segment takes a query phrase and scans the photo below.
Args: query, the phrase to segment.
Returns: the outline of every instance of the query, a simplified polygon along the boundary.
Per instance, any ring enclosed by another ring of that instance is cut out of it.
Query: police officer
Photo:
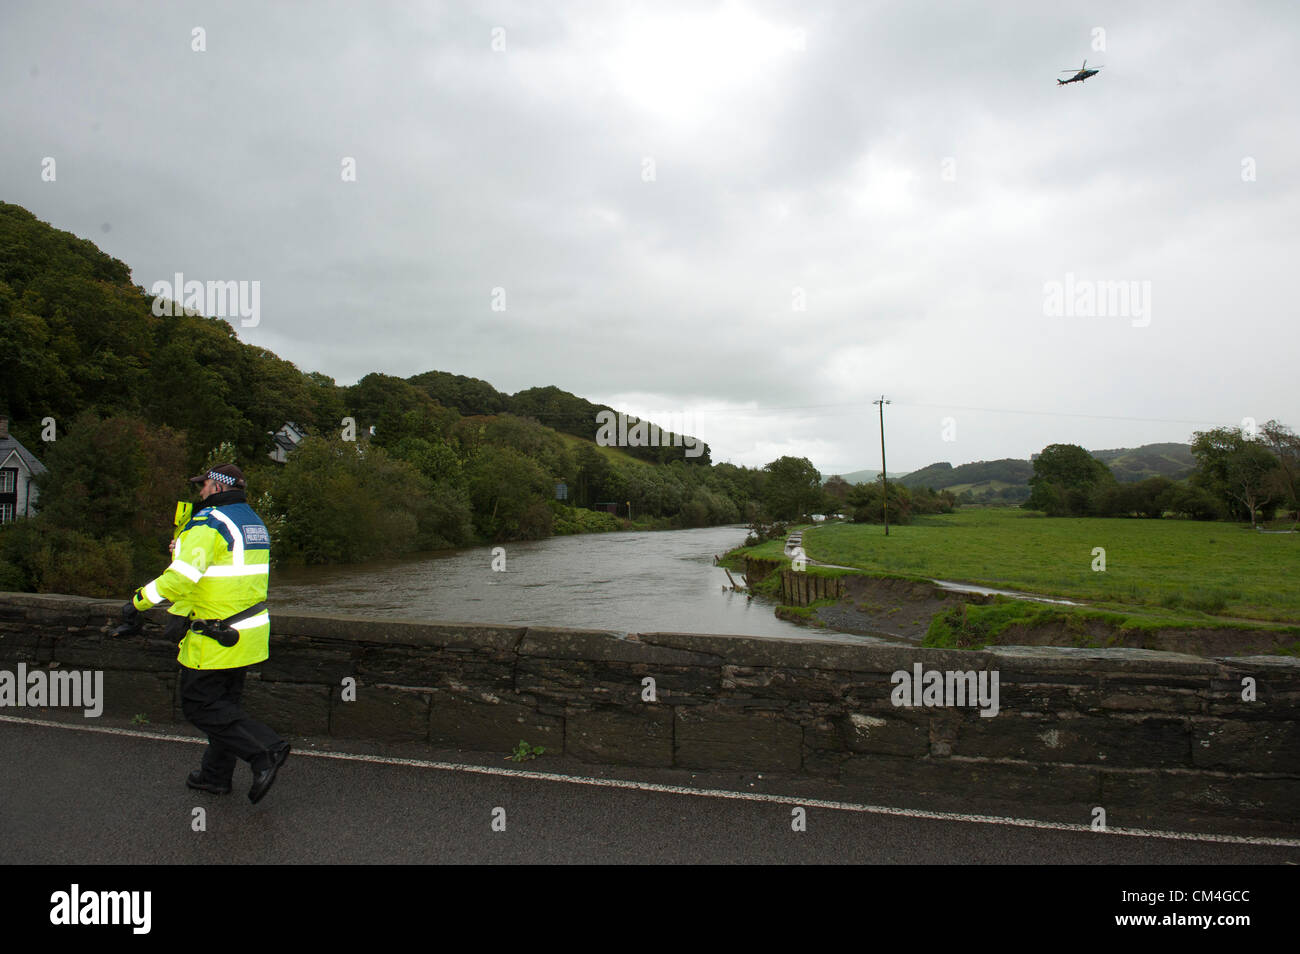
[[[175,540],[172,562],[163,573],[140,589],[122,609],[126,625],[119,632],[139,632],[140,611],[167,601],[188,610],[188,628],[179,645],[182,708],[186,718],[210,738],[200,767],[186,778],[190,788],[217,794],[230,793],[237,759],[249,762],[254,778],[247,797],[255,804],[268,792],[291,749],[272,729],[248,717],[239,706],[247,668],[269,658],[270,621],[266,602],[269,578],[269,535],[261,518],[247,505],[243,472],[233,464],[223,464],[189,480],[198,486],[203,503]]]

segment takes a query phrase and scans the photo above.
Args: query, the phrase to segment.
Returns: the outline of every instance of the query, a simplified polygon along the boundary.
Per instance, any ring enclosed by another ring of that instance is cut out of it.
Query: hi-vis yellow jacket
[[[173,563],[158,577],[136,592],[132,603],[141,611],[167,600],[189,610],[189,619],[224,620],[268,598],[270,542],[266,525],[245,502],[235,502],[205,507],[194,514],[177,538]],[[269,658],[270,617],[266,609],[250,618],[230,624],[240,633],[238,643],[227,648],[212,638],[189,630],[179,644],[178,662],[185,667],[195,669],[227,669],[255,664]]]
[[[189,523],[193,515],[193,503],[186,501],[177,501],[174,519],[173,540],[177,539]],[[191,607],[184,603],[174,602],[167,610],[167,614],[178,616],[185,620],[191,617]]]

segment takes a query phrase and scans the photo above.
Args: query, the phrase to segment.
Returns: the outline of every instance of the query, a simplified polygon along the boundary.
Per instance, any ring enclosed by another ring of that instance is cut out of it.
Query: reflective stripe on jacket
[[[141,611],[166,600],[189,609],[191,618],[221,621],[268,598],[270,536],[262,520],[244,501],[206,507],[194,514],[177,539],[173,561],[161,575],[136,592],[133,603]],[[235,646],[225,647],[210,637],[189,630],[179,644],[178,662],[190,669],[227,669],[255,664],[269,658],[270,619],[267,610],[231,625],[241,634]]]

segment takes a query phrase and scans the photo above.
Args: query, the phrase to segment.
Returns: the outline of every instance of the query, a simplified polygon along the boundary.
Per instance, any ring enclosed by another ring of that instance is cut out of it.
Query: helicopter
[[[1077,72],[1072,69],[1059,71],[1063,73],[1075,72],[1074,76],[1067,80],[1057,79],[1058,85],[1068,85],[1069,83],[1082,82],[1088,78],[1097,74],[1104,67],[1098,66],[1092,69],[1087,68],[1085,59],[1081,67]]]

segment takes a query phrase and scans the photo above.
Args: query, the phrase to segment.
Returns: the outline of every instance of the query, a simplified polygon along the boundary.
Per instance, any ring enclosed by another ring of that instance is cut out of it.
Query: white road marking
[[[432,769],[437,770],[714,798],[742,800],[944,821],[956,821],[1064,831],[1096,833],[1177,840],[1287,847],[1300,847],[1300,839],[1182,832],[1111,827],[1096,831],[1090,825],[1017,818],[890,807],[765,793],[699,788],[622,779],[609,779],[488,766],[340,752],[315,751],[293,748],[293,755]],[[4,722],[194,744],[208,744],[204,738],[118,728],[83,725],[0,715],[0,722]]]

